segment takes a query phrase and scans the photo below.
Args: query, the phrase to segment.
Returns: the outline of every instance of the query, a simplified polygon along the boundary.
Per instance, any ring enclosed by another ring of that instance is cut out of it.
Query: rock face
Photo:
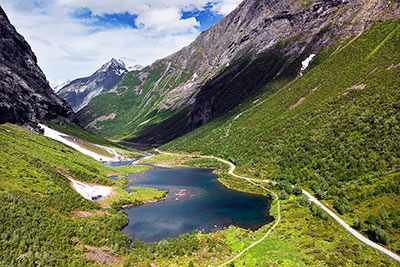
[[[38,129],[37,123],[44,120],[50,120],[55,118],[59,115],[71,120],[76,117],[68,103],[58,97],[53,91],[47,81],[45,76],[37,64],[37,60],[29,45],[21,35],[17,33],[16,29],[12,26],[3,9],[0,6],[0,123],[4,123],[8,122],[20,124],[34,129]]]
[[[56,93],[68,102],[72,107],[75,112],[77,112],[88,104],[92,98],[105,93],[112,89],[113,87],[121,81],[123,77],[128,71],[123,61],[121,60],[112,59],[112,60],[105,64],[90,77],[80,78],[66,84]]]
[[[306,0],[302,1],[280,0],[245,0],[235,10],[202,34],[191,44],[173,55],[158,61],[140,71],[131,72],[109,93],[95,99],[77,115],[82,125],[101,135],[108,136],[132,136],[131,141],[142,143],[165,143],[198,127],[238,106],[244,99],[257,92],[277,76],[282,75],[294,76],[301,70],[301,62],[312,53],[316,54],[324,48],[344,39],[362,32],[375,21],[400,17],[400,4],[392,1],[370,0]],[[113,119],[97,120],[106,117],[114,113]]]

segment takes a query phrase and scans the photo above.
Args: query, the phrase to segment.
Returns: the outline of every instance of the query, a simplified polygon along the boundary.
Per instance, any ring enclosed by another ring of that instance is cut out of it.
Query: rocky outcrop
[[[321,49],[346,38],[361,33],[375,21],[400,17],[400,4],[392,1],[370,0],[305,0],[301,1],[281,0],[245,0],[235,10],[202,34],[191,44],[171,56],[158,61],[142,70],[127,74],[125,79],[117,86],[117,92],[92,102],[78,116],[84,126],[102,116],[107,116],[111,109],[116,114],[115,121],[99,122],[92,130],[106,136],[133,134],[133,142],[152,142],[163,143],[198,127],[238,106],[242,101],[262,88],[278,75],[292,75],[301,70],[301,62],[312,53],[318,53]],[[179,121],[180,126],[173,133],[165,128],[182,119],[186,122]],[[113,107],[103,108],[106,99]],[[133,97],[139,101],[130,101],[131,105],[126,104]],[[160,136],[163,131],[168,133]]]
[[[101,94],[103,94],[111,90],[114,86],[120,82],[123,77],[128,71],[123,61],[121,60],[117,60],[113,58],[112,60],[105,64],[90,77],[80,78],[66,84],[56,93],[68,102],[72,107],[75,112],[79,111],[89,103],[91,99]]]
[[[35,129],[39,129],[37,123],[46,120],[51,120],[59,116],[72,120],[75,116],[71,108],[68,103],[58,97],[53,91],[48,83],[45,76],[37,64],[37,60],[29,45],[21,35],[17,33],[16,29],[12,26],[3,9],[0,6],[0,123],[4,123],[8,122],[15,123]]]

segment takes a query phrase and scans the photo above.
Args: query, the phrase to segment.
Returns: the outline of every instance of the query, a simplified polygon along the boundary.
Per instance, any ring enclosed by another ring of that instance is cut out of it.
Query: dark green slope
[[[287,77],[279,77],[264,88],[265,93],[252,98],[242,107],[164,146],[167,150],[191,152],[199,151],[203,154],[219,156],[237,164],[240,172],[255,177],[288,180],[293,184],[300,183],[314,192],[320,199],[324,199],[349,221],[363,222],[355,225],[372,238],[376,238],[394,251],[400,252],[400,82],[400,21],[377,23],[359,37],[350,38],[319,53],[306,74],[291,84]],[[375,227],[385,230],[389,239],[377,237]]]

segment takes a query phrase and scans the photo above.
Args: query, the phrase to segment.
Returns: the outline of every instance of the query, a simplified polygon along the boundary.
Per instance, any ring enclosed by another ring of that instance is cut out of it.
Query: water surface
[[[130,165],[135,161],[137,160],[130,160],[126,161],[117,161],[104,163],[107,165],[111,167],[118,167],[123,166]]]
[[[150,203],[126,209],[130,222],[122,231],[129,235],[133,240],[137,239],[147,242],[157,241],[168,238],[173,238],[185,233],[191,233],[194,229],[204,230],[208,232],[219,230],[230,225],[237,225],[245,228],[256,229],[265,224],[270,222],[274,219],[269,215],[271,200],[266,197],[230,190],[217,181],[217,177],[210,169],[188,168],[181,168],[163,169],[157,168],[130,175],[131,186],[156,188],[162,190],[170,190],[166,200],[154,203]]]

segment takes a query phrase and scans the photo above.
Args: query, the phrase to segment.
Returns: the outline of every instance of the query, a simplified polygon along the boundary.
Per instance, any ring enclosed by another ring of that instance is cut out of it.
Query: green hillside
[[[269,178],[279,181],[286,180],[293,184],[298,183],[313,191],[316,196],[332,207],[348,221],[372,239],[382,243],[395,252],[400,253],[400,115],[400,21],[377,23],[360,36],[347,39],[319,53],[304,76],[291,83],[285,74],[277,78],[263,89],[266,93],[250,99],[245,105],[215,120],[195,131],[162,147],[171,151],[200,152],[206,155],[214,155],[230,160],[238,166],[238,172],[254,177]]]
[[[78,114],[81,125],[85,125],[91,131],[102,136],[121,138],[130,133],[131,134],[140,129],[145,125],[158,123],[176,113],[180,110],[164,110],[164,106],[161,102],[165,101],[165,95],[173,88],[180,84],[187,82],[193,75],[189,69],[181,67],[180,62],[171,62],[165,59],[150,66],[141,71],[134,71],[126,74],[115,90],[110,91],[109,93],[97,96],[83,109]],[[167,65],[175,70],[171,73],[164,73]],[[101,119],[96,121],[96,117]],[[179,102],[178,98],[175,102]]]
[[[114,175],[132,173],[144,169],[139,166],[133,166],[114,168],[109,167],[62,144],[15,125],[7,124],[0,126],[0,266],[81,266],[93,264],[93,260],[86,259],[83,255],[92,247],[112,248],[110,254],[114,259],[119,259],[121,253],[126,253],[129,242],[127,236],[119,230],[129,222],[125,212],[117,210],[118,202],[113,209],[104,210],[99,204],[85,199],[73,190],[66,176],[70,176],[81,181],[117,187],[124,186],[107,178],[107,175]],[[147,190],[140,194],[138,199],[127,198],[122,194],[115,196],[120,204],[138,203],[161,196],[157,190],[151,193]],[[92,214],[93,216],[84,217],[74,216],[75,213]]]

